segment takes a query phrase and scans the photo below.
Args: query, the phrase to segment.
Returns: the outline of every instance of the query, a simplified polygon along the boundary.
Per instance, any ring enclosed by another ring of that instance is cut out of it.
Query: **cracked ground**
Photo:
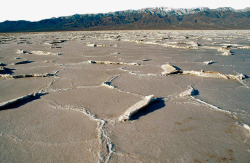
[[[127,162],[248,162],[250,158],[250,119],[249,96],[250,42],[249,31],[108,31],[96,32],[64,32],[0,34],[0,158],[0,162]]]

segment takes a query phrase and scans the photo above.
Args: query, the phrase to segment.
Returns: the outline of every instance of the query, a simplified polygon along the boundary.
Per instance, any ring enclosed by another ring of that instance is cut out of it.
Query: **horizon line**
[[[145,9],[163,8],[167,8],[171,10],[175,10],[176,8],[176,10],[185,9],[204,9],[215,10],[224,8],[228,8],[232,9],[236,11],[241,10],[245,10],[249,8],[250,8],[250,7],[240,8],[242,9],[236,9],[232,7],[219,7],[215,8],[203,7],[192,7],[182,8],[166,7],[161,6],[159,7],[148,7],[137,9],[130,9],[120,10],[105,12],[88,13],[79,14],[79,13],[74,14],[65,16],[53,16],[49,18],[44,18],[37,20],[26,20],[22,19],[16,20],[5,20],[0,22],[1,23],[8,21],[22,21],[33,22],[37,22],[48,19],[53,19],[54,17],[54,19],[62,17],[68,17],[76,15],[91,15],[106,14],[118,12],[127,11],[137,11]]]

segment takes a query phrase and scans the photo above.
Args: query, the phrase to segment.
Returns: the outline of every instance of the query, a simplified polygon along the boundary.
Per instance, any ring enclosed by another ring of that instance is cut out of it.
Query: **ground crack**
[[[64,106],[58,105],[59,106],[54,106],[54,108],[59,109],[66,109],[81,112],[91,120],[97,122],[97,127],[99,144],[101,145],[101,148],[98,154],[98,162],[102,163],[106,163],[109,162],[110,159],[112,154],[116,152],[114,151],[113,150],[113,146],[114,146],[106,132],[105,128],[105,124],[106,124],[111,120],[107,119],[106,120],[98,118],[88,110],[86,108],[73,106],[74,105],[68,105]]]

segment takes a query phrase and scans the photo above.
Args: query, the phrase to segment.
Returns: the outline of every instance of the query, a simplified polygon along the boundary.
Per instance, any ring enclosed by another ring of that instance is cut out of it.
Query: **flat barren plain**
[[[250,89],[250,30],[190,31],[173,30],[165,31],[141,31],[96,31],[74,32],[22,33],[0,34],[0,163],[19,162],[101,162],[105,163],[124,162],[132,163],[143,162],[237,162],[247,163],[250,159]]]

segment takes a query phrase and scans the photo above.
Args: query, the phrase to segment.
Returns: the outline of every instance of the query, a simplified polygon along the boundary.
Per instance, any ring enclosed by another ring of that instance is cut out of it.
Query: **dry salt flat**
[[[0,162],[131,162],[250,162],[250,109],[249,105],[250,93],[249,87],[250,83],[250,31],[210,31],[174,31],[97,31],[0,34]]]

